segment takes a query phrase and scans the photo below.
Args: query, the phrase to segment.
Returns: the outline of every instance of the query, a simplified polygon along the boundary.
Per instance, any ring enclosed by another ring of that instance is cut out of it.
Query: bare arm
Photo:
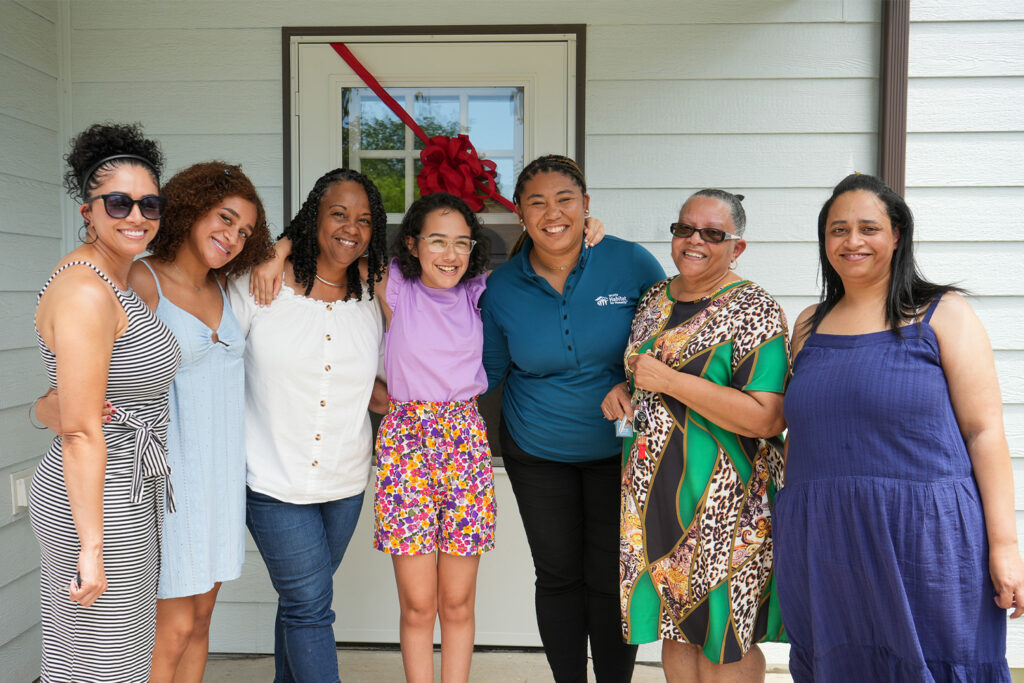
[[[37,420],[52,432],[62,434],[58,393],[56,389],[52,389],[35,401],[34,410]],[[101,415],[102,423],[110,422],[110,417],[116,410],[109,401],[104,401]]]
[[[806,327],[806,323],[811,317],[817,308],[817,304],[805,308],[799,315],[793,327],[791,342],[791,357],[794,361],[810,334]]]
[[[381,379],[376,379],[372,390],[368,409],[372,412],[383,415],[387,413],[388,409],[388,397],[386,385]]]
[[[1003,425],[1001,396],[991,346],[985,330],[966,300],[952,292],[943,297],[931,322],[939,342],[942,366],[947,380],[954,412],[970,458],[981,496],[989,544],[989,568],[997,594],[995,601],[1002,609],[1014,608],[1013,619],[1024,614],[1024,566],[1019,553],[1015,521],[1013,479],[1009,450]]]
[[[283,280],[284,265],[292,250],[292,243],[290,238],[284,237],[273,246],[274,257],[253,267],[250,278],[250,293],[255,299],[258,305],[267,306],[276,298],[280,291]]]
[[[103,559],[103,491],[107,452],[102,427],[102,410],[113,343],[127,323],[122,310],[107,285],[90,271],[74,269],[55,281],[46,292],[37,312],[37,324],[45,342],[57,357],[57,394],[62,444],[62,455],[65,484],[80,545],[78,569],[82,585],[69,585],[69,598],[88,608],[107,588]]]
[[[634,385],[638,388],[673,396],[714,423],[732,432],[745,436],[766,438],[777,435],[786,428],[782,412],[783,394],[761,391],[744,391],[726,386],[722,386],[703,378],[677,371],[650,355],[637,354],[630,357],[628,362],[633,374]]]

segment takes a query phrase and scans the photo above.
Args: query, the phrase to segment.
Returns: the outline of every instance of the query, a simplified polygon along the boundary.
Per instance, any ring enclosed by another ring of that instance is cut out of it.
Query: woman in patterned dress
[[[786,323],[780,306],[762,288],[731,271],[744,248],[745,214],[739,196],[719,190],[701,190],[688,199],[672,227],[672,256],[680,274],[652,287],[639,303],[625,357],[634,392],[632,406],[609,413],[632,413],[634,433],[626,442],[622,486],[621,549],[621,604],[625,637],[630,643],[663,642],[662,657],[667,681],[764,680],[765,660],[755,643],[784,637],[773,590],[770,505],[781,478],[782,460],[778,450],[766,440],[783,431],[782,396],[789,369]]]

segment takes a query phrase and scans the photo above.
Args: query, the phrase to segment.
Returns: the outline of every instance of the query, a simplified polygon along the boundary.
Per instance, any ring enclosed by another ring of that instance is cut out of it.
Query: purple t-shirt
[[[384,361],[389,396],[396,400],[443,401],[468,400],[487,391],[487,376],[482,364],[483,328],[477,303],[486,286],[486,272],[448,289],[436,289],[424,285],[421,279],[407,280],[402,275],[396,259],[389,265],[389,277],[385,295],[392,312],[391,324],[385,335],[385,354]]]

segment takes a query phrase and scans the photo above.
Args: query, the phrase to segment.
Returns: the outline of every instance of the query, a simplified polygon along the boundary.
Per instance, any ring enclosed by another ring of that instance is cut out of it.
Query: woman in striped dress
[[[36,316],[37,337],[51,386],[57,388],[62,428],[34,475],[30,503],[31,522],[41,548],[40,591],[43,643],[41,681],[147,681],[154,638],[160,535],[163,513],[174,508],[165,448],[168,418],[168,390],[180,362],[180,350],[171,332],[126,284],[130,265],[155,235],[164,203],[157,184],[163,157],[154,141],[145,139],[137,126],[93,125],[73,141],[65,183],[72,194],[82,200],[84,244],[65,256],[40,293]],[[118,405],[115,414],[102,418],[104,399]]]

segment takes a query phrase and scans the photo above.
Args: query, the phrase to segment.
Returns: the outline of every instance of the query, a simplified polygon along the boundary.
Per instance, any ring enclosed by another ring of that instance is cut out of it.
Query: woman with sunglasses
[[[632,416],[633,434],[627,440],[622,486],[621,601],[624,635],[631,644],[661,640],[663,665],[667,681],[764,681],[766,661],[755,643],[781,639],[782,627],[773,588],[770,504],[781,479],[783,463],[780,450],[765,440],[783,431],[782,396],[789,370],[786,323],[780,305],[760,287],[732,272],[746,245],[743,237],[746,219],[740,196],[718,189],[704,189],[689,197],[672,227],[672,258],[680,274],[651,287],[638,306],[624,359],[633,390],[632,405],[609,416]]]
[[[156,235],[165,201],[159,196],[159,173],[164,159],[156,143],[145,138],[137,125],[93,125],[73,140],[64,184],[81,202],[83,244],[63,258],[40,292],[35,322],[41,354],[60,406],[60,433],[40,463],[33,478],[30,502],[31,523],[40,545],[42,645],[42,681],[148,681],[154,639],[161,528],[165,508],[175,510],[165,447],[169,414],[168,391],[182,356],[172,333],[128,285],[131,264]],[[102,413],[105,401],[116,403],[117,411],[105,422]]]
[[[134,261],[128,277],[129,284],[174,334],[184,358],[170,390],[170,419],[167,444],[172,484],[176,493],[177,511],[164,519],[157,610],[157,627],[150,681],[200,682],[207,662],[210,618],[221,582],[239,577],[244,560],[245,460],[244,435],[244,338],[226,299],[225,279],[244,272],[272,254],[264,208],[253,184],[238,166],[215,161],[192,165],[173,176],[163,187],[162,196],[167,202],[156,237],[147,246],[152,256]],[[36,406],[40,421],[59,431],[60,416],[55,393]],[[116,415],[117,404],[108,410]]]
[[[636,304],[646,288],[664,277],[664,271],[648,251],[632,243],[609,236],[592,248],[584,249],[584,224],[590,208],[585,179],[576,162],[564,156],[547,155],[530,162],[519,175],[513,196],[526,234],[521,249],[492,273],[480,302],[484,329],[484,363],[490,390],[504,381],[500,438],[505,469],[513,489],[535,565],[536,581],[535,599],[539,632],[555,681],[586,681],[588,640],[596,679],[602,683],[631,680],[637,648],[622,642],[618,611],[618,522],[621,446],[612,424],[602,417],[602,401],[629,400],[620,384],[624,377],[620,359]]]

